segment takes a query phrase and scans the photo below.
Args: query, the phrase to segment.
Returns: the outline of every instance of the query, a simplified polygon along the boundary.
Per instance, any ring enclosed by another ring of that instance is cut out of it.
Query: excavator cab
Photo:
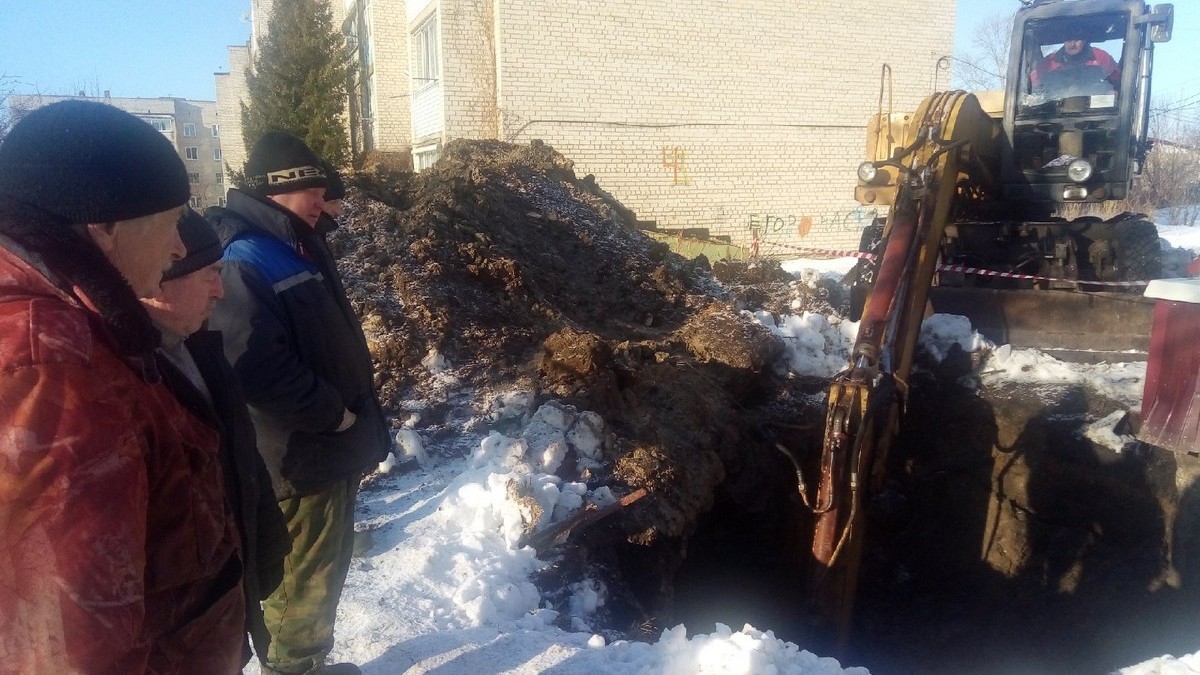
[[[1170,39],[1174,8],[1168,4],[1150,8],[1141,0],[1062,0],[1035,2],[1018,12],[1014,23],[1003,127],[1009,143],[1003,165],[1004,201],[1031,202],[1050,208],[1066,203],[1086,203],[1124,199],[1149,150],[1147,132],[1153,45]]]

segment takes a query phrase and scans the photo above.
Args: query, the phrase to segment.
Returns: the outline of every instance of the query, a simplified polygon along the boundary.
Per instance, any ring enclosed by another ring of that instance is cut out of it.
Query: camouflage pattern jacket
[[[85,284],[72,264],[55,267],[43,256],[0,234],[0,673],[232,673],[240,671],[244,609],[238,536],[225,498],[216,432],[191,416],[159,382],[152,355],[129,349],[143,329],[155,330],[116,272],[74,251],[79,267],[90,268],[91,279]],[[71,268],[71,282],[51,269]]]

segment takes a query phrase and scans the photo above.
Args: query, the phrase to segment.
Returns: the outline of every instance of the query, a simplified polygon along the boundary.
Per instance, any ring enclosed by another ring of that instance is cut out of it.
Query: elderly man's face
[[[167,211],[131,220],[100,224],[88,224],[87,231],[92,240],[118,270],[140,298],[150,297],[157,293],[164,272],[172,263],[186,255],[186,249],[178,234],[177,225],[183,212],[182,206]]]
[[[326,189],[322,187],[316,187],[272,196],[268,198],[287,209],[302,219],[310,226],[315,226],[322,212],[324,204],[323,197]]]
[[[223,297],[223,287],[220,275],[222,264],[220,260],[184,276],[162,282],[159,294],[143,302],[154,321],[180,337],[186,337],[199,330],[211,315],[217,300]]]
[[[1086,41],[1079,39],[1069,39],[1064,42],[1064,49],[1069,56],[1077,56],[1082,51],[1083,47],[1086,43]]]

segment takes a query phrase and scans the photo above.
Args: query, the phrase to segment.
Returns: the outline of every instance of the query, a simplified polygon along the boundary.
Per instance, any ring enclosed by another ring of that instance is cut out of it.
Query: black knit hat
[[[108,105],[82,100],[66,100],[38,108],[19,120],[0,146],[0,196],[43,212],[62,224],[104,223],[133,219],[166,211],[187,203],[190,194],[187,172],[172,143],[147,123],[130,114]]]
[[[323,167],[326,173],[327,181],[326,189],[323,200],[327,202],[344,199],[346,195],[346,187],[343,179],[340,173],[329,164],[325,163]]]
[[[244,172],[248,188],[255,193],[266,196],[288,193],[315,187],[325,188],[328,184],[323,162],[300,138],[285,132],[268,132],[251,148]]]
[[[163,276],[163,281],[179,278],[208,266],[222,258],[223,251],[216,231],[212,224],[194,210],[188,208],[178,225],[179,235],[187,250],[186,255],[173,263]]]

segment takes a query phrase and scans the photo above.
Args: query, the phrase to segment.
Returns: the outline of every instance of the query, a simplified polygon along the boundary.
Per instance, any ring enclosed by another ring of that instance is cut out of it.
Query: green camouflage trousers
[[[292,549],[284,561],[283,581],[263,603],[265,623],[271,637],[264,664],[264,672],[304,673],[322,664],[333,646],[336,611],[351,560],[354,537],[354,504],[359,480],[358,476],[337,483],[321,493],[281,500],[280,504],[292,542]]]

